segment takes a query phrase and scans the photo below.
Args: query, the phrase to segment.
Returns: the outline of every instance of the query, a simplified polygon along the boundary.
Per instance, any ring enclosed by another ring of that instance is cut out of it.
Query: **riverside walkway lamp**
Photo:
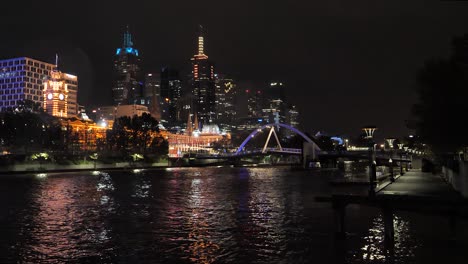
[[[393,155],[393,149],[395,138],[387,138],[386,140],[389,146],[390,151],[389,158],[389,162],[390,178],[391,182],[394,182],[394,178],[393,163],[392,157]]]
[[[407,146],[405,146],[403,147],[405,155],[405,159],[408,159],[408,151],[409,147]],[[407,173],[408,170],[408,162],[405,162],[405,169]]]
[[[373,140],[374,133],[378,129],[374,126],[367,126],[362,128],[362,129],[366,134],[366,139],[368,140],[369,156],[369,178],[370,186],[369,195],[374,195],[375,193],[376,181],[376,169],[375,148],[375,144]]]
[[[403,175],[404,174],[403,167],[403,159],[402,161],[403,155],[403,145],[405,144],[400,143],[398,144],[397,145],[399,149],[400,157],[400,175]]]
[[[409,165],[409,169],[412,169],[412,157],[413,149],[410,149],[409,147],[408,151],[409,157],[408,157],[410,161]]]

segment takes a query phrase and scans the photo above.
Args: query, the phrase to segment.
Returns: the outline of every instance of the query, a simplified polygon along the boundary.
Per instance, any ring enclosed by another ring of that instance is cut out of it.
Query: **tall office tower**
[[[192,114],[193,114],[195,108],[194,105],[196,104],[197,98],[190,93],[186,93],[180,97],[177,102],[176,109],[176,116],[177,124],[175,125],[180,125],[186,122],[183,120],[187,120],[188,116]]]
[[[264,99],[262,96],[262,91],[258,90],[254,90],[248,89],[245,91],[247,95],[247,117],[255,118],[257,117],[261,117],[262,115],[262,111]]]
[[[25,57],[21,57],[4,60],[0,60],[0,111],[4,111],[8,109],[15,109],[26,100],[31,101],[42,107],[44,102],[44,81],[53,78],[51,74],[55,66],[54,64],[48,63]],[[72,74],[61,73],[62,79],[67,86],[68,92],[67,104],[68,108],[66,115],[70,117],[77,115],[78,106],[77,102],[78,84],[78,78]]]
[[[112,90],[113,94],[114,105],[141,104],[143,95],[142,90],[142,85],[140,81],[140,59],[138,50],[134,46],[132,36],[127,25],[127,29],[123,36],[123,42],[121,47],[116,50],[114,65],[114,82]]]
[[[237,85],[235,81],[231,78],[226,77],[225,75],[219,74],[215,74],[216,94],[216,111],[217,121],[224,126],[228,124],[232,124],[235,120],[237,115],[236,105],[237,99]]]
[[[65,73],[62,73],[62,79],[67,87],[68,93],[67,105],[68,111],[68,117],[70,117],[77,116],[79,111],[79,106],[77,101],[78,89],[78,78],[77,76]]]
[[[297,128],[299,125],[299,113],[298,109],[295,105],[289,104],[286,110],[286,123],[293,127]],[[296,134],[290,130],[287,130],[286,132],[285,130],[287,138],[288,137],[292,137]]]
[[[151,98],[155,93],[157,97],[161,95],[161,89],[160,84],[161,82],[161,78],[159,73],[148,73],[145,75],[144,92],[144,97],[147,98]]]
[[[269,86],[265,92],[265,96],[266,102],[262,110],[263,114],[263,118],[270,123],[277,123],[275,122],[286,123],[286,112],[285,91],[285,87],[283,83],[279,82],[271,82]]]
[[[179,77],[179,73],[177,70],[166,67],[162,67],[160,75],[161,77],[161,94],[162,116],[162,120],[164,120],[165,126],[170,127],[176,125],[180,121],[181,121],[177,114],[177,110],[178,102],[182,95],[182,81]]]
[[[215,120],[216,116],[216,103],[215,105],[216,97],[216,89],[214,75],[214,65],[208,60],[208,56],[204,52],[204,34],[203,29],[200,25],[200,33],[198,39],[198,53],[192,57],[192,93],[197,99],[196,110],[201,123],[209,123]]]
[[[160,73],[148,73],[145,75],[144,94],[144,103],[147,107],[152,116],[159,121],[161,121],[161,99],[160,95],[161,91],[160,84]]]

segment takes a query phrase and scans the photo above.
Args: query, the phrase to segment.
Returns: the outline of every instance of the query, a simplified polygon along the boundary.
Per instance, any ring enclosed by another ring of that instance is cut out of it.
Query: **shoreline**
[[[0,169],[0,176],[5,175],[22,175],[27,174],[50,173],[64,173],[75,172],[98,171],[116,171],[147,170],[160,170],[165,169],[188,168],[213,167],[220,168],[234,167],[235,168],[257,168],[280,167],[288,167],[292,169],[296,169],[309,170],[297,166],[293,164],[256,164],[234,165],[217,165],[191,165],[181,166],[159,165],[146,165],[141,166],[137,165],[131,166],[127,165],[121,166],[116,165],[107,167],[103,166],[98,166],[97,165],[95,169],[94,166],[83,168],[59,168],[55,169],[47,168],[41,168],[37,167],[32,169],[29,166],[28,170],[6,170]]]

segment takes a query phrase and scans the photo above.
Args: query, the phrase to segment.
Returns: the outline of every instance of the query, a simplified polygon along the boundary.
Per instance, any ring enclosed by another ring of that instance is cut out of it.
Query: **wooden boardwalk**
[[[381,208],[383,216],[385,231],[385,244],[392,249],[394,245],[394,227],[393,220],[394,212],[402,210],[427,214],[447,216],[452,236],[455,237],[457,219],[468,219],[468,199],[464,198],[438,175],[422,172],[418,170],[411,170],[402,175],[397,175],[394,182],[380,183],[374,190],[367,186],[349,184],[335,188],[331,196],[327,197],[316,197],[317,201],[327,202],[331,202],[335,213],[335,218],[337,237],[345,237],[345,218],[347,205],[352,204],[361,204]]]
[[[419,197],[440,199],[448,201],[459,201],[464,198],[447,183],[443,180],[441,176],[430,173],[413,170],[407,172],[402,176],[398,177],[394,183],[388,185],[377,192],[377,196],[382,196],[395,195],[402,196]]]

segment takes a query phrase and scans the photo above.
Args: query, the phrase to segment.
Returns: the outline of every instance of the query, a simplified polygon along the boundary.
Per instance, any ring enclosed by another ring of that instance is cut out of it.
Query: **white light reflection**
[[[401,260],[403,264],[415,258],[415,250],[421,246],[410,234],[410,226],[408,221],[403,219],[399,216],[394,216],[394,224],[395,238],[394,253],[385,247],[384,234],[384,225],[382,217],[380,215],[374,219],[372,223],[372,227],[368,230],[368,234],[364,238],[364,244],[361,248],[361,254],[353,254],[360,261],[376,261],[376,263],[384,263],[388,259]]]
[[[36,174],[36,176],[37,178],[42,179],[47,178],[47,174],[45,173],[38,173],[40,174]]]
[[[112,183],[112,180],[109,174],[104,172],[103,172],[99,175],[101,176],[98,182],[97,183],[97,190],[100,191],[112,191],[115,189]]]

